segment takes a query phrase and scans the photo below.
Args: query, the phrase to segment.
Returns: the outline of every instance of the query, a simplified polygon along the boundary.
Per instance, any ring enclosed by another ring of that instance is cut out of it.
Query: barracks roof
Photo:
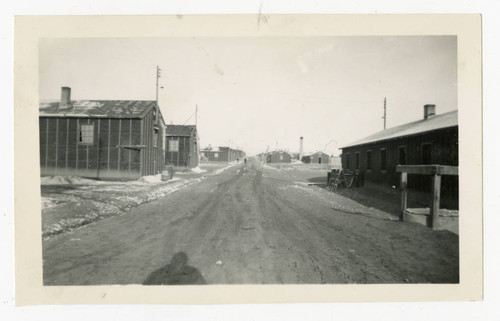
[[[191,136],[196,127],[195,125],[167,125],[166,132],[166,136]]]
[[[156,101],[121,100],[79,100],[75,101],[72,101],[70,107],[60,108],[60,101],[41,101],[39,107],[39,115],[49,117],[91,117],[114,118],[141,118],[152,108],[156,106]]]
[[[417,121],[390,128],[381,131],[342,147],[340,148],[345,148],[380,141],[392,139],[400,137],[413,135],[440,129],[458,126],[458,110],[453,111],[434,116],[430,118]]]

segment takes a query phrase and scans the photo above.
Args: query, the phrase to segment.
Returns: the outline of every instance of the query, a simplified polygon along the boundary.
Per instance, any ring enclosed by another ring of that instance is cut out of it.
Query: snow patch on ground
[[[134,181],[101,181],[92,179],[88,179],[75,176],[53,176],[41,177],[41,185],[83,185],[82,188],[86,188],[93,189],[95,185],[108,186],[139,185],[165,183],[161,179],[161,174],[155,174],[157,175],[144,176]],[[171,179],[170,178],[169,182],[181,180],[175,177]]]
[[[194,167],[196,168],[192,168],[191,171],[197,173],[203,173],[207,172],[207,170],[203,169],[202,169],[199,167]]]
[[[279,171],[279,169],[273,166],[267,165],[268,164],[263,164],[263,167],[269,169]]]
[[[42,197],[41,200],[41,208],[42,210],[56,206],[57,204],[55,200],[51,198],[46,197]]]
[[[138,182],[151,183],[159,183],[163,182],[161,179],[161,174],[157,174],[157,175],[144,176],[137,180]]]
[[[96,180],[88,179],[80,177],[74,176],[49,176],[45,177],[41,177],[41,185],[93,185],[104,184],[104,182]]]
[[[219,174],[232,167],[236,165],[238,163],[234,163],[230,164],[227,166],[219,169],[215,171],[214,170],[214,175],[215,175]]]
[[[82,227],[88,224],[108,217],[125,214],[133,208],[148,202],[153,201],[191,185],[197,183],[206,178],[205,176],[191,179],[174,178],[168,181],[161,181],[161,175],[154,175],[130,182],[105,182],[109,185],[99,184],[74,186],[77,188],[70,188],[61,190],[55,189],[42,197],[42,235],[44,239]],[[51,186],[46,189],[53,189]]]

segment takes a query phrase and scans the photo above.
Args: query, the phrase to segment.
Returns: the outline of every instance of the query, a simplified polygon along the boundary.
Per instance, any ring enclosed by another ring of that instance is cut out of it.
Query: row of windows
[[[94,124],[82,124],[80,125],[79,138],[79,143],[84,144],[94,144]],[[157,148],[158,140],[158,129],[154,129],[153,136],[153,146]]]
[[[431,164],[431,143],[421,144],[421,164]],[[397,150],[397,165],[407,165],[407,150],[406,146],[400,146]],[[379,153],[380,165],[380,170],[383,171],[387,170],[387,148],[381,148]],[[366,170],[370,171],[373,170],[373,151],[369,149],[366,153]],[[361,165],[360,158],[360,152],[355,152],[354,157],[354,169],[359,170]],[[346,153],[345,158],[345,163],[346,169],[351,169],[350,153]]]

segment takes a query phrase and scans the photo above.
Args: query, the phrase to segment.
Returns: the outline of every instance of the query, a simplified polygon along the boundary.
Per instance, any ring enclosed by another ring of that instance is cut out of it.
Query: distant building
[[[175,166],[179,166],[191,168],[197,167],[199,162],[199,152],[197,130],[195,125],[166,125],[166,139],[165,162],[168,164],[172,164]]]
[[[218,163],[226,163],[233,162],[244,159],[246,155],[245,152],[238,149],[234,149],[227,147],[220,147],[216,150],[209,148],[211,149],[203,149],[201,152],[202,158],[206,158],[207,162]]]
[[[458,166],[459,153],[458,146],[458,111],[449,112],[436,116],[435,105],[424,105],[424,119],[384,130],[342,147],[342,166],[344,170],[357,171],[362,175],[365,183],[386,186],[399,186],[400,173],[396,173],[396,165],[421,165],[430,164]],[[442,176],[442,196],[458,200],[458,176]],[[409,177],[408,187],[425,191],[430,189],[430,177]]]
[[[164,167],[163,139],[165,127],[163,118],[156,102],[152,101],[118,100],[86,100],[72,101],[70,98],[71,88],[63,87],[60,101],[52,102],[40,102],[39,111],[40,167],[42,176],[57,175],[72,175],[98,179],[136,179],[142,176],[160,173]]]
[[[304,163],[309,164],[329,164],[329,158],[330,158],[328,154],[321,152],[315,152],[317,153],[310,154],[302,157],[301,161]]]
[[[332,167],[333,168],[337,169],[341,169],[342,167],[341,157],[337,156],[330,155],[330,164]]]
[[[282,151],[275,151],[267,153],[266,158],[266,162],[269,163],[291,163],[292,157],[288,152]]]

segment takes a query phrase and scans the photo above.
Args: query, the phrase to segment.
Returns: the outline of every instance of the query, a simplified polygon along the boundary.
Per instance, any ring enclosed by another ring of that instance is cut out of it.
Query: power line
[[[194,113],[189,116],[189,118],[182,124],[184,125],[196,114],[196,110]]]

